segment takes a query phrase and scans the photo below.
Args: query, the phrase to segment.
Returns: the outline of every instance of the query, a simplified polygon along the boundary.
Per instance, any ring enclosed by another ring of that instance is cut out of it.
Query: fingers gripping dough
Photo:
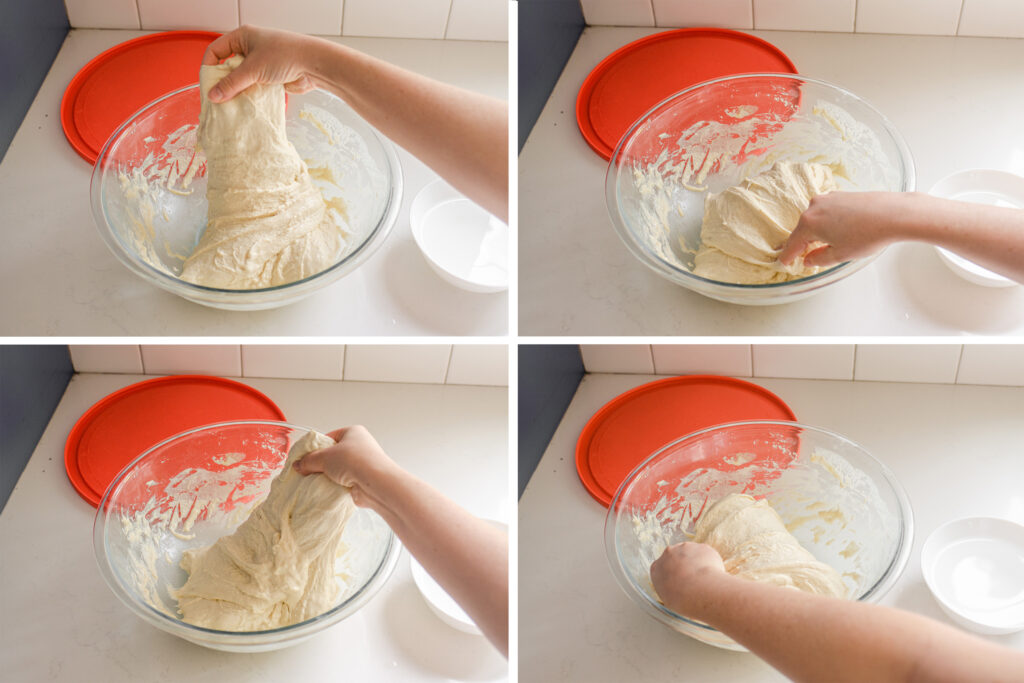
[[[719,500],[699,517],[696,523],[694,541],[708,544],[715,548],[723,558],[726,571],[733,575],[755,581],[796,588],[810,593],[839,597],[846,596],[846,590],[838,571],[814,558],[790,533],[779,516],[765,500],[756,500],[748,495],[732,494]]]
[[[202,627],[231,631],[255,631],[281,627],[315,617],[333,607],[338,595],[334,566],[345,525],[355,509],[348,488],[340,486],[322,474],[303,476],[292,469],[292,463],[309,452],[332,445],[335,441],[322,434],[310,432],[293,446],[281,474],[273,482],[268,496],[236,531],[208,547],[186,551],[180,564],[189,574],[187,582],[174,593],[184,621]]]
[[[208,91],[243,61],[237,55],[218,65],[203,65],[200,70],[201,107],[198,138],[207,160],[208,222],[196,248],[183,267],[181,279],[200,285],[230,289],[254,289],[285,284],[314,275],[333,265],[345,245],[342,232],[332,219],[320,191],[313,184],[306,166],[285,134],[285,93],[282,85],[255,84],[226,102],[215,104],[208,100]]]
[[[823,164],[779,162],[766,172],[745,180],[740,184],[707,196],[701,231],[702,245],[695,257],[694,274],[717,281],[741,284],[763,284],[788,281],[817,273],[817,268],[805,268],[800,259],[791,266],[783,266],[778,260],[778,255],[813,196],[837,189],[831,167]]]

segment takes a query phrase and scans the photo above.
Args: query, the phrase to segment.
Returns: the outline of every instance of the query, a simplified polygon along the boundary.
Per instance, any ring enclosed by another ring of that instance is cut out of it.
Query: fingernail
[[[218,102],[222,99],[223,94],[219,86],[216,86],[209,91],[208,96],[211,101]]]

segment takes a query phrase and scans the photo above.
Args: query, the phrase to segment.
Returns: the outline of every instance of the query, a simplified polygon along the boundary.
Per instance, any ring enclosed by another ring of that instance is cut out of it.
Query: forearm
[[[693,617],[716,627],[796,681],[948,681],[952,682],[1018,680],[1024,671],[1024,654],[1010,652],[925,618],[897,610],[851,601],[820,597],[720,574],[703,580],[700,600],[691,612]]]
[[[499,100],[441,83],[405,70],[338,44],[323,40],[312,42],[304,57],[309,75],[317,85],[338,95],[368,121],[447,180],[455,187],[493,214],[507,221],[508,213],[508,141],[507,104]]]
[[[410,552],[466,612],[481,629],[486,637],[507,656],[508,652],[508,540],[506,535],[486,522],[472,515],[428,484],[404,471],[399,471],[377,490],[375,506]]]

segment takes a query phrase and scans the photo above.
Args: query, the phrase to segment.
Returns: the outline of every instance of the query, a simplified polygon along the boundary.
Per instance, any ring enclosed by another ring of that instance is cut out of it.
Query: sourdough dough
[[[231,289],[253,289],[287,284],[321,272],[335,263],[344,246],[343,234],[332,218],[320,192],[312,182],[308,169],[285,134],[285,92],[282,85],[253,85],[229,101],[217,104],[208,101],[208,91],[243,60],[237,55],[218,65],[203,65],[200,70],[201,109],[197,140],[207,159],[208,220],[206,229],[193,253],[184,263],[181,279],[204,286]]]
[[[784,266],[777,260],[781,249],[813,196],[837,189],[831,166],[821,164],[779,162],[766,172],[745,180],[740,184],[707,196],[701,231],[702,246],[696,254],[694,271],[696,275],[713,280],[739,284],[762,284],[782,282],[815,274],[819,269],[804,267],[800,258],[791,266]]]
[[[809,593],[839,597],[846,596],[846,589],[838,572],[828,565],[815,559],[786,528],[780,517],[765,500],[756,500],[749,495],[731,494],[717,501],[696,520],[694,541],[709,544],[722,556],[727,573],[750,580],[795,588]]]
[[[283,471],[272,483],[268,496],[233,534],[220,538],[212,546],[185,551],[180,566],[190,574],[185,584],[173,593],[184,621],[202,627],[230,631],[258,631],[294,624],[322,614],[335,604],[339,592],[334,565],[341,546],[341,536],[354,507],[349,490],[321,474],[303,476],[293,470],[292,463],[309,452],[332,445],[334,441],[325,435],[310,431],[291,448]]]

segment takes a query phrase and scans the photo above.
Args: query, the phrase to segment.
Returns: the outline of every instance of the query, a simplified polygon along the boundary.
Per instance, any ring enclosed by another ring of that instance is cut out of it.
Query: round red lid
[[[129,117],[148,103],[169,92],[197,82],[199,70],[206,48],[220,33],[204,31],[172,31],[138,37],[110,48],[87,63],[70,82],[62,100],[60,113],[62,126],[69,143],[87,161],[93,164],[110,135]]]
[[[795,421],[795,415],[786,403],[775,394],[755,384],[734,378],[709,375],[689,375],[658,380],[633,388],[610,401],[594,414],[583,430],[577,442],[576,465],[582,483],[592,496],[607,507],[621,484],[635,467],[661,447],[672,441],[705,428],[730,422],[761,419]]]
[[[151,379],[127,386],[103,398],[85,412],[72,429],[65,446],[65,465],[69,480],[82,497],[94,506],[98,505],[108,485],[123,468],[148,449],[165,439],[192,428],[229,420],[259,419],[283,421],[286,417],[271,399],[250,386],[225,378],[194,375],[179,375]]]
[[[738,31],[708,28],[686,28],[654,34],[625,45],[607,57],[591,71],[579,91],[576,108],[577,121],[584,139],[603,158],[608,159],[622,136],[637,119],[659,102],[692,85],[716,78],[745,73],[797,73],[792,61],[777,47],[761,39]]]

